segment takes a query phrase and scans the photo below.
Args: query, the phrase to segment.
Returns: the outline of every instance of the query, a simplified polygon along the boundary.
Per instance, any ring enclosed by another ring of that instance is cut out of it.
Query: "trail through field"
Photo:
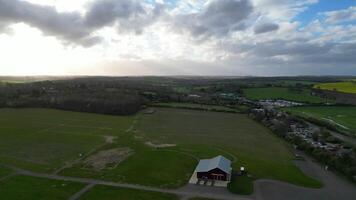
[[[162,151],[166,151],[175,152],[186,155],[187,156],[191,157],[198,161],[201,159],[193,154],[182,151],[176,150],[162,149],[159,150]]]
[[[348,130],[349,128],[341,124],[340,124],[329,118],[321,118],[327,121],[340,127]]]
[[[135,127],[139,120],[139,116],[137,115],[133,120],[129,128],[128,129],[127,128],[125,132],[128,133],[133,131]]]
[[[84,160],[83,159],[92,154],[99,149],[103,148],[104,146],[108,144],[112,144],[117,137],[111,136],[103,136],[105,140],[106,141],[102,144],[96,147],[95,147],[87,153],[86,154],[81,156],[77,159],[66,163],[66,164],[55,171],[54,172],[53,174],[58,174],[64,170],[65,169],[73,167],[76,163],[77,164]]]
[[[84,187],[84,188],[73,195],[67,200],[76,200],[80,199],[80,198],[83,194],[87,192],[95,186],[97,184],[88,184],[88,185]]]

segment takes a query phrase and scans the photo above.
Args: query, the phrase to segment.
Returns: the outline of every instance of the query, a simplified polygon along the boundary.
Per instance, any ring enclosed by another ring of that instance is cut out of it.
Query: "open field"
[[[180,199],[178,197],[174,195],[155,192],[151,192],[139,190],[130,189],[116,188],[104,186],[96,186],[93,188],[88,192],[83,195],[80,199],[81,200],[153,200],[151,199],[158,200],[176,200]]]
[[[196,160],[182,153],[174,151],[168,151],[164,149],[156,149],[145,144],[141,141],[135,141],[131,134],[126,137],[120,137],[118,144],[113,144],[120,146],[128,146],[132,149],[134,149],[134,154],[129,157],[121,163],[116,168],[97,171],[90,169],[84,167],[83,163],[79,163],[71,168],[64,170],[61,175],[72,176],[87,177],[108,180],[118,182],[123,182],[166,188],[174,188],[185,185],[188,181],[197,162]]]
[[[0,163],[10,164],[26,169],[49,173],[55,172],[63,175],[77,177],[84,177],[165,188],[175,188],[185,185],[188,181],[197,163],[199,158],[208,158],[221,154],[234,161],[233,167],[237,169],[241,166],[245,166],[253,177],[247,180],[236,179],[230,189],[236,192],[251,193],[252,181],[261,178],[269,178],[285,181],[299,185],[314,187],[319,187],[320,183],[306,176],[292,163],[293,154],[289,152],[289,146],[284,142],[270,133],[267,129],[243,115],[239,114],[212,112],[166,108],[156,108],[156,113],[148,115],[141,113],[136,116],[122,117],[42,109],[0,109],[0,135],[2,139],[0,143]],[[110,163],[103,170],[96,170],[87,166],[85,161],[89,155],[100,155],[107,150],[120,148],[132,149],[132,153],[126,158],[114,165]]]
[[[0,162],[4,163],[17,165],[17,166],[38,171],[52,172],[69,162],[77,159],[105,143],[104,135],[114,135],[124,131],[129,125],[132,118],[128,117],[115,117],[102,115],[79,113],[54,110],[40,109],[0,109]]]
[[[326,83],[318,84],[314,85],[314,88],[326,90],[330,90],[335,91],[347,93],[356,93],[356,83],[355,81],[351,82],[352,81],[348,81],[346,82],[342,82],[330,83]]]
[[[292,91],[287,88],[282,88],[273,87],[269,88],[255,88],[245,89],[243,90],[247,98],[254,100],[276,99],[282,99],[292,101],[310,103],[322,103],[326,102],[326,100],[316,96],[311,95],[309,90],[305,90],[302,92],[298,92]]]
[[[354,133],[356,130],[356,107],[348,106],[309,106],[307,107],[303,107],[285,108],[285,110],[303,117],[309,117],[324,121],[331,124],[336,126],[339,128],[353,131]]]
[[[56,200],[60,200],[67,199],[86,185],[79,183],[74,183],[66,181],[61,181],[45,179],[29,177],[25,176],[17,175],[19,176],[14,176],[10,178],[5,181],[0,181],[0,191],[1,199],[8,200],[49,200],[47,199]]]
[[[176,143],[178,146],[174,149],[202,158],[208,158],[216,155],[221,154],[235,161],[232,166],[237,169],[241,166],[247,167],[248,171],[253,175],[253,179],[264,178],[278,179],[300,185],[319,187],[320,183],[309,178],[303,174],[296,168],[292,162],[293,156],[289,151],[288,145],[284,142],[270,133],[267,129],[243,115],[239,114],[194,111],[190,110],[172,109],[159,109],[154,115],[144,115],[139,122],[137,136],[153,140],[158,143]],[[239,183],[238,177],[233,185],[237,188],[230,188],[234,191],[239,191],[239,187],[243,187]],[[249,190],[252,186],[251,180],[243,186]],[[268,150],[265,149],[268,144]]]
[[[12,170],[8,169],[4,167],[0,166],[0,179],[10,174],[11,174]]]

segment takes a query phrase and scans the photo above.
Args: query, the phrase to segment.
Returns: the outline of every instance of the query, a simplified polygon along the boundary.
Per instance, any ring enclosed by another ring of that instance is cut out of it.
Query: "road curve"
[[[313,161],[312,159],[301,152],[297,153],[304,156],[306,161],[296,161],[295,164],[307,175],[321,181],[324,185],[324,187],[320,189],[315,189],[302,187],[290,184],[284,182],[269,180],[259,180],[255,182],[255,198],[258,200],[323,200],[354,200],[356,197],[356,186],[350,182],[336,175],[329,171],[325,171],[321,165]]]

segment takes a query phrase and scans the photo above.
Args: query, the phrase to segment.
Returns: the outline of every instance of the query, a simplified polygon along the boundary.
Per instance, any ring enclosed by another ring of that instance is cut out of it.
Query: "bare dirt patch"
[[[158,148],[165,148],[178,146],[175,144],[160,144],[154,143],[150,141],[146,142],[145,143],[145,144],[151,147]]]
[[[149,108],[145,110],[144,109],[144,114],[153,114],[157,111],[155,109]]]
[[[84,162],[87,168],[91,168],[97,171],[99,171],[105,169],[109,169],[116,168],[118,164],[125,160],[126,159],[133,154],[135,153],[132,149],[128,148],[124,147],[126,148],[117,148],[108,150],[100,151],[97,153],[88,157]]]
[[[114,140],[117,139],[117,137],[115,136],[104,136],[105,140],[106,143],[108,144],[112,144],[116,141]]]

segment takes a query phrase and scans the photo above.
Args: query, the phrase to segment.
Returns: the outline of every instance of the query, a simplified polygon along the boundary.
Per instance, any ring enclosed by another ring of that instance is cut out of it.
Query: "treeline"
[[[121,115],[128,115],[136,113],[145,105],[156,102],[188,102],[211,103],[211,99],[209,95],[202,95],[201,98],[193,98],[186,94],[182,94],[173,90],[174,86],[177,86],[202,83],[211,83],[212,80],[195,81],[191,79],[184,79],[161,77],[81,77],[72,79],[45,81],[18,84],[8,83],[0,84],[0,107],[9,107],[18,108],[31,107],[54,108],[74,111]]]
[[[292,131],[290,127],[291,124],[298,124],[302,126],[302,127],[307,126],[307,123],[302,119],[286,114],[278,114],[278,112],[271,112],[265,111],[263,112],[251,112],[250,115],[253,119],[263,124],[271,130],[278,136],[288,141],[294,145],[299,149],[314,157],[317,160],[323,164],[328,166],[329,169],[337,171],[339,173],[345,175],[349,179],[354,182],[356,182],[356,147],[345,143],[331,135],[330,132],[328,132],[326,127],[318,131],[314,131],[312,134],[312,141],[322,144],[331,144],[335,146],[335,149],[331,149],[329,150],[324,147],[318,146],[313,145],[304,138],[299,135],[295,134],[290,134]]]
[[[117,88],[109,88],[99,82],[87,84],[75,80],[57,81],[56,82],[50,81],[22,84],[5,84],[0,87],[0,107],[9,107],[18,108],[31,107],[52,108],[75,111],[120,115],[128,115],[133,114],[140,110],[146,99],[140,95],[137,91]]]
[[[320,162],[327,166],[331,169],[336,171],[341,174],[345,175],[349,179],[354,182],[356,182],[356,148],[351,146],[348,150],[344,150],[338,153],[334,153],[329,151],[325,151],[324,149],[316,148],[312,146],[300,138],[298,137],[293,137],[288,139],[289,141],[297,146],[301,150],[312,156]],[[322,133],[325,134],[324,138],[320,138],[323,140],[328,140],[329,142],[333,142],[328,138],[334,138],[327,133]]]

